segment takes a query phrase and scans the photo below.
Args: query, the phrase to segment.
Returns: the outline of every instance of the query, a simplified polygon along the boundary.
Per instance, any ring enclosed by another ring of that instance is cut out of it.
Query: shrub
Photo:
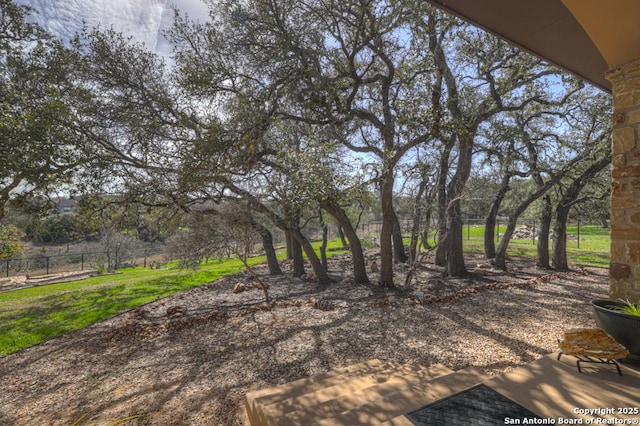
[[[42,243],[55,243],[60,244],[67,243],[74,240],[78,237],[77,222],[73,214],[56,214],[43,219],[37,222],[30,231],[31,237],[35,242]]]
[[[0,259],[8,259],[20,256],[23,252],[23,247],[20,241],[19,229],[12,225],[0,225]]]

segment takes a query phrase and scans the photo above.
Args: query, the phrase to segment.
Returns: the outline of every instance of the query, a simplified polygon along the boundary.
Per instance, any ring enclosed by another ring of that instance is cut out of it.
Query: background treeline
[[[7,224],[11,205],[25,207],[58,188],[89,204],[65,239],[134,229],[145,219],[149,239],[172,235],[182,258],[196,260],[221,250],[232,250],[242,258],[255,240],[264,245],[271,273],[281,273],[274,254],[274,231],[283,233],[296,275],[304,274],[303,252],[320,284],[330,284],[323,250],[316,254],[309,242],[309,224],[325,229],[336,222],[351,249],[355,282],[368,283],[362,244],[356,230],[365,215],[380,215],[380,287],[394,287],[393,262],[416,262],[424,250],[435,250],[434,260],[452,277],[467,274],[463,250],[463,218],[485,217],[485,253],[499,268],[507,268],[506,252],[519,217],[535,215],[540,221],[537,262],[540,267],[566,268],[566,225],[570,214],[606,221],[610,146],[610,97],[539,59],[417,1],[339,0],[284,0],[212,1],[207,22],[193,22],[176,12],[175,25],[166,35],[175,48],[170,59],[164,58],[112,31],[87,30],[68,43],[57,40],[24,19],[30,11],[3,0],[0,28],[0,134],[6,159],[0,167],[0,213]],[[40,226],[54,228],[66,221],[39,217],[22,229],[34,239]],[[494,226],[499,215],[509,219],[497,245]],[[399,217],[412,217],[407,250]],[[102,217],[99,227],[90,223]]]

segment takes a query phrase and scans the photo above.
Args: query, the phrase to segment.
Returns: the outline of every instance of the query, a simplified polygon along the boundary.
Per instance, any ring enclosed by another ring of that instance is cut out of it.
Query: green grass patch
[[[47,285],[0,293],[0,355],[6,355],[21,349],[87,326],[147,303],[214,281],[222,277],[234,274],[244,269],[239,259],[230,259],[222,261],[211,261],[197,270],[163,269],[158,270],[139,267],[122,270],[117,274],[92,277],[85,280]],[[249,258],[249,265],[255,265],[266,261],[264,256]],[[331,241],[328,248],[338,248],[342,245],[337,241]],[[328,252],[328,256],[346,252],[339,250]],[[315,248],[319,247],[320,243],[314,243]],[[284,257],[282,251],[279,256]]]
[[[568,226],[567,234],[576,237],[567,241],[567,255],[569,263],[588,266],[609,267],[610,235],[610,230],[596,225],[580,226],[580,241],[577,240],[578,232],[577,226]],[[484,254],[484,225],[465,225],[463,229],[463,241],[465,253]],[[532,239],[525,240],[511,239],[507,252],[508,256],[518,256],[535,258],[537,254],[537,242]],[[500,227],[496,227],[496,233],[503,233],[506,227],[503,222]],[[404,238],[405,244],[409,245],[409,238]],[[497,248],[500,240],[496,238],[495,243]],[[434,245],[435,241],[431,239],[430,244]]]
[[[90,325],[136,307],[207,283],[243,270],[243,264],[236,258],[222,261],[212,261],[196,270],[131,268],[121,271],[117,274],[97,276],[80,281],[54,284],[0,293],[0,355],[6,355],[21,349]],[[568,254],[570,263],[607,267],[609,262],[609,231],[595,226],[585,226],[580,229],[581,240],[579,249],[576,241],[568,241]],[[484,226],[472,226],[464,228],[465,251],[483,253]],[[537,253],[534,241],[514,240],[510,244],[509,255],[534,257]],[[343,253],[340,240],[331,240],[328,245],[327,256]],[[250,258],[249,263],[255,265],[265,261],[264,256]],[[577,227],[570,227],[568,233],[577,235]],[[317,250],[321,243],[313,243]],[[280,250],[279,258],[285,254]]]
[[[578,232],[578,226],[568,226],[567,233],[577,239],[567,239],[567,257],[570,264],[600,267],[608,267],[609,263],[610,239],[610,230],[594,225],[580,226],[580,241],[577,240]],[[465,225],[463,231],[464,246],[466,252],[475,253],[484,253],[484,226],[478,225]],[[535,258],[537,254],[536,242],[532,240],[525,240],[511,239],[507,252],[509,256],[519,256]],[[506,227],[502,224],[495,232],[503,233]],[[496,239],[496,248],[499,243]]]

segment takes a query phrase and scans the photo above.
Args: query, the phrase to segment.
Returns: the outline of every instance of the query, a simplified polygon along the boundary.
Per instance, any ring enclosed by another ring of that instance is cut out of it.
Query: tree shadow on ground
[[[134,334],[107,339],[111,332],[129,321],[146,321],[132,312],[4,358],[0,375],[5,390],[0,393],[0,404],[15,409],[14,417],[6,413],[0,419],[7,424],[23,421],[72,423],[88,413],[79,424],[107,423],[135,415],[130,424],[243,424],[243,396],[250,390],[272,386],[375,358],[428,365],[438,363],[457,369],[473,365],[490,372],[515,367],[550,352],[548,345],[532,342],[511,332],[519,327],[527,327],[531,333],[551,333],[547,330],[536,330],[538,323],[565,306],[561,318],[582,317],[578,306],[587,294],[598,291],[595,284],[580,294],[578,304],[570,294],[583,285],[577,279],[468,294],[464,299],[424,305],[416,304],[401,292],[375,292],[369,287],[345,288],[344,304],[326,306],[309,304],[276,305],[270,309],[244,312],[263,303],[256,294],[250,300],[228,294],[230,284],[223,289],[228,300],[225,305],[208,308],[244,313],[216,320],[200,307],[192,310],[182,320],[189,326],[173,328],[151,338]],[[300,282],[290,287],[291,299],[279,295],[277,301],[327,297],[330,301],[341,301],[331,291]],[[186,303],[189,296],[197,300],[208,292],[222,290],[212,286],[144,307]],[[495,276],[489,273],[478,275],[483,284],[494,283]],[[494,348],[500,348],[502,357],[492,359],[489,355]],[[549,329],[560,330],[564,324],[555,324]],[[544,342],[554,342],[554,336]]]

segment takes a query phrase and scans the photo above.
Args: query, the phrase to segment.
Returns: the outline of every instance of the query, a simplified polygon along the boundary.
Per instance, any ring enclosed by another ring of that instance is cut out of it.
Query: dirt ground
[[[443,279],[441,269],[429,264],[419,267],[411,285],[386,293],[375,287],[352,284],[349,257],[341,255],[330,259],[330,272],[337,282],[329,287],[320,287],[312,281],[284,276],[265,277],[273,303],[265,305],[263,293],[242,273],[143,306],[97,324],[0,359],[0,425],[97,425],[118,424],[141,425],[246,425],[243,402],[246,391],[272,386],[374,358],[424,364],[441,363],[455,370],[474,365],[489,374],[499,374],[557,350],[557,341],[565,328],[594,326],[588,300],[607,297],[607,269],[577,267],[568,273],[538,270],[530,259],[511,259],[509,273],[491,269],[479,256],[470,256],[466,262],[472,275],[464,279]],[[397,266],[397,283],[403,283],[408,268]],[[233,290],[239,282],[249,289],[237,294]],[[376,253],[368,252],[368,261],[376,259]]]

